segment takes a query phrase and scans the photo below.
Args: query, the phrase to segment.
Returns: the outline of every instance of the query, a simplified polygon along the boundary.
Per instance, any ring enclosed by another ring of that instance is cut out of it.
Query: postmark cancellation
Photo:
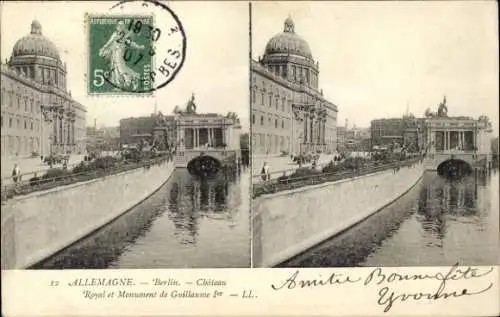
[[[154,43],[161,35],[160,29],[154,27],[154,20],[153,15],[117,15],[101,14],[95,15],[87,14],[86,23],[88,35],[87,41],[88,49],[88,65],[87,88],[89,94],[121,94],[150,93],[153,88],[153,76],[155,50]]]

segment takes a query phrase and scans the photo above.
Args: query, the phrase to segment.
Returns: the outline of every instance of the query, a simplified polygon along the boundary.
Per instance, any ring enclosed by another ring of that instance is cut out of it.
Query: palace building
[[[250,89],[251,97],[252,151],[254,156],[273,156],[285,153],[293,154],[306,153],[331,152],[335,151],[337,139],[336,134],[337,106],[327,100],[319,86],[319,63],[314,60],[308,43],[295,32],[295,24],[290,17],[285,20],[283,32],[272,37],[267,43],[264,54],[258,61],[252,60],[251,65],[251,85]]]
[[[67,73],[66,64],[62,62],[56,46],[48,39],[42,35],[42,27],[38,21],[33,21],[31,25],[31,32],[17,41],[14,46],[10,59],[1,65],[1,152],[2,158],[19,158],[34,155],[44,155],[70,153],[80,153],[85,151],[86,117],[86,111],[85,107],[73,99],[67,88],[66,77]]]

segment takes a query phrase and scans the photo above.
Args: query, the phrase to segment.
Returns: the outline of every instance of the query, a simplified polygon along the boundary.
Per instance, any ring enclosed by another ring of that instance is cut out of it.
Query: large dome
[[[265,55],[278,54],[290,54],[297,55],[312,59],[312,54],[308,44],[305,40],[295,33],[294,29],[295,27],[293,20],[289,17],[285,20],[284,27],[284,31],[281,33],[276,35],[269,40],[266,46],[265,51]]]
[[[42,30],[41,26],[39,22],[35,20],[31,25],[31,33],[23,37],[17,41],[13,48],[12,57],[27,56],[27,55],[34,56],[32,55],[47,57],[55,59],[60,60],[60,56],[58,51],[55,45],[48,39],[42,35]]]

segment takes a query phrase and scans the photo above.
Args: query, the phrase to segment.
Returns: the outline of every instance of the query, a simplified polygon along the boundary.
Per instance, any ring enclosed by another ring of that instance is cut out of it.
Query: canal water
[[[491,175],[475,175],[459,180],[447,180],[431,172],[426,172],[421,182],[397,201],[359,224],[292,259],[278,266],[282,267],[341,267],[364,266],[448,266],[457,263],[461,265],[493,265],[499,263],[499,171],[492,171]]]
[[[41,269],[81,269],[85,268],[104,269],[193,268],[250,267],[250,243],[249,202],[250,178],[249,171],[245,170],[240,173],[221,174],[218,178],[201,181],[191,176],[186,169],[177,169],[166,184],[148,199],[114,221],[93,234],[32,268]]]

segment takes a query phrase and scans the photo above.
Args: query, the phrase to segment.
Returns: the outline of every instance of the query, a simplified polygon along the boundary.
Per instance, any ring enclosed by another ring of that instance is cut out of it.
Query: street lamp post
[[[58,107],[60,108],[56,111],[56,115],[59,120],[59,133],[61,134],[59,138],[59,148],[62,148],[63,153],[64,151],[64,136],[62,132],[63,132],[63,123],[62,121],[64,117],[64,110],[62,107]]]
[[[42,117],[41,124],[41,138],[42,150],[41,152],[43,156],[44,154],[44,129],[43,131],[44,122],[53,123],[54,119],[54,114],[58,107],[54,106],[49,106],[41,104],[43,105],[40,106],[41,110]],[[52,154],[52,138],[53,132],[51,132],[49,138],[49,150],[51,156]]]
[[[299,142],[299,154],[302,155],[302,138],[303,140],[302,136],[299,136],[298,140]]]

